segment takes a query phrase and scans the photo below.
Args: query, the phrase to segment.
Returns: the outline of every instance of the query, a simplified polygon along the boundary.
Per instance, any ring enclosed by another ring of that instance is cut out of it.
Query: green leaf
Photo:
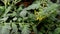
[[[11,26],[10,28],[10,23],[4,23],[4,26],[2,26],[1,33],[0,34],[9,34],[10,32]]]
[[[30,33],[29,26],[30,25],[27,24],[23,25],[23,28],[21,34],[29,34]]]
[[[17,25],[14,23],[12,23],[12,34],[18,34],[17,30],[18,31]]]
[[[56,28],[54,32],[54,34],[60,34],[60,28]]]
[[[35,34],[39,34],[38,33],[37,29],[35,25],[32,26],[32,27]]]
[[[40,3],[35,3],[37,4],[33,4],[26,8],[26,10],[37,9],[40,7]]]
[[[4,12],[4,6],[0,6],[0,17]]]
[[[6,16],[9,11],[11,10],[12,6],[8,6],[10,7],[6,8],[5,12],[3,16]]]
[[[25,17],[27,13],[27,11],[26,10],[22,10],[20,13],[21,18],[22,17]]]

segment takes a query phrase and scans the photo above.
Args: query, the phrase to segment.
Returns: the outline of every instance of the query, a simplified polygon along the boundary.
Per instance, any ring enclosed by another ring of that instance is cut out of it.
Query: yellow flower
[[[41,13],[39,12],[35,10],[34,9],[34,13],[36,17],[37,18],[35,19],[40,21],[46,17],[39,14]]]

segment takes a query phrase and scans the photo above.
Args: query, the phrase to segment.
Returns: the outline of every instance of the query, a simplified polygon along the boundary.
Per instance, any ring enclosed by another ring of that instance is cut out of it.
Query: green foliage
[[[0,34],[32,34],[32,31],[34,34],[60,34],[60,19],[59,18],[56,18],[57,14],[58,14],[60,8],[58,8],[60,5],[56,3],[51,2],[50,0],[34,0],[34,2],[30,5],[28,7],[24,7],[24,5],[22,4],[20,6],[15,6],[16,3],[18,3],[19,1],[22,1],[22,0],[1,0],[4,3],[4,6],[0,6]],[[39,29],[37,29],[38,24],[39,25]],[[43,23],[41,24],[41,23]],[[24,7],[24,8],[23,8]],[[39,24],[40,24],[40,25]]]

